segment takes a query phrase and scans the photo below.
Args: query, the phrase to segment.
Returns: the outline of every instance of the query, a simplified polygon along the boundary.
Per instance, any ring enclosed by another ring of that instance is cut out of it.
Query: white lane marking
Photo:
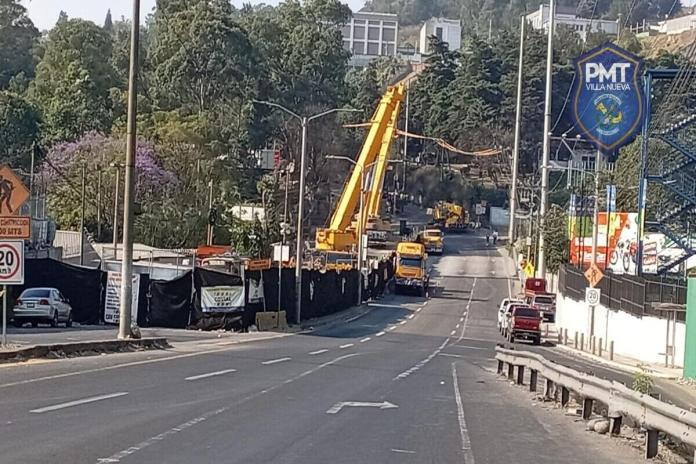
[[[460,327],[460,323],[458,323],[455,327],[455,329],[458,329]]]
[[[442,351],[450,340],[448,337],[437,349],[426,358],[421,361],[409,369],[401,373],[392,379],[394,381],[404,379],[412,374],[417,371],[429,362]]]
[[[349,348],[354,346],[354,344],[352,343],[348,344],[346,344],[342,345],[338,348],[343,349]]]
[[[228,370],[224,370],[213,372],[192,376],[185,378],[186,381],[193,381],[222,375],[230,373],[236,372],[236,369],[226,369]]]
[[[82,370],[47,376],[33,378],[4,384],[0,384],[0,389],[51,380],[87,374],[143,365],[162,362],[201,356],[239,349],[240,342],[233,342],[234,346],[182,354],[153,359],[147,359],[139,361],[117,364],[109,366]],[[291,336],[292,334],[283,334],[264,338],[260,338],[252,341],[256,342]],[[1,366],[5,366],[12,367],[12,365],[6,364]]]
[[[413,314],[408,315],[407,317],[409,320],[414,318],[416,316]]]
[[[380,332],[375,335],[378,337],[385,335],[385,332],[383,331]]]
[[[289,357],[283,357],[285,358],[280,358],[272,360],[265,361],[260,364],[264,365],[270,365],[287,361],[291,360],[291,358]]]
[[[471,444],[463,409],[463,404],[458,384],[458,380],[456,368],[456,363],[452,362],[452,369],[453,385],[455,394],[455,398],[457,406],[458,418],[462,448],[465,457],[464,461],[468,464],[475,464],[473,453],[471,449]]]
[[[322,364],[284,381],[273,385],[263,390],[255,392],[233,404],[214,410],[208,412],[157,435],[151,437],[135,445],[124,449],[106,458],[101,458],[96,461],[97,464],[110,463],[118,463],[123,459],[132,455],[154,444],[162,441],[169,436],[175,435],[202,422],[229,411],[248,401],[252,400],[275,390],[285,385],[292,383],[316,372],[324,368],[335,364],[343,360],[360,355],[359,353],[352,353],[337,358]]]
[[[317,355],[328,352],[330,350],[326,349],[319,349],[321,350],[314,351],[309,353],[309,355]]]
[[[391,327],[387,328],[387,331],[391,331],[390,332],[395,330],[398,327],[394,326],[389,326]]]
[[[397,449],[391,449],[391,451],[396,453],[411,454],[416,454],[416,452],[411,450]]]
[[[344,407],[365,407],[378,408],[381,410],[398,408],[398,405],[391,403],[387,401],[384,401],[380,403],[364,402],[340,402],[333,405],[330,409],[325,412],[328,414],[336,414],[340,412]]]
[[[399,325],[403,325],[406,324],[407,321],[403,320],[405,321],[401,321],[400,320]]]
[[[124,396],[130,394],[127,392],[118,392],[115,393],[97,396],[73,401],[31,410],[30,412],[38,414],[67,408],[85,404],[93,403],[99,401]]]
[[[430,302],[428,301],[427,301],[423,303],[423,306],[425,306]]]
[[[462,317],[464,316],[460,317],[459,322],[463,322],[464,321],[464,317]]]
[[[477,347],[465,345],[460,345],[454,344],[450,347],[457,348],[467,349],[478,350],[490,350],[489,348]]]
[[[474,278],[471,291],[469,297],[469,299],[467,303],[467,309],[465,319],[463,323],[460,335],[458,339],[457,338],[457,343],[461,341],[464,336],[465,331],[468,324],[469,317],[470,311],[468,311],[469,308],[473,298],[474,293],[474,289],[477,282],[477,278]]]
[[[456,330],[452,330],[450,334],[450,336],[454,336],[456,332]]]
[[[466,356],[461,355],[446,353],[440,353],[439,356],[450,357],[460,358],[464,358]]]
[[[422,311],[423,308],[417,308],[416,311],[417,314],[418,312]]]
[[[360,340],[360,343],[364,343],[370,341],[371,339],[371,337],[367,337]]]

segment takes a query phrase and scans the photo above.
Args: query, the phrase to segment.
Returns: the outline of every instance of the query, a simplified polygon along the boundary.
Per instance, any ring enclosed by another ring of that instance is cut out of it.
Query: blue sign
[[[572,111],[576,128],[600,150],[610,154],[622,146],[632,141],[641,124],[644,108],[644,96],[641,82],[642,70],[642,61],[631,53],[609,42],[584,54],[575,60],[576,76],[573,89],[573,104]]]
[[[614,212],[616,209],[616,186],[614,185],[607,185],[607,212]]]

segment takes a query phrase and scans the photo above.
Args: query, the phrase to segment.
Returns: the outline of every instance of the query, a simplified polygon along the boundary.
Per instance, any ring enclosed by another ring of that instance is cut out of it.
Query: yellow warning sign
[[[0,166],[0,216],[9,216],[18,215],[21,207],[26,203],[30,196],[30,192],[14,172],[8,166]]]
[[[604,276],[601,270],[596,263],[592,263],[585,273],[586,278],[591,287],[595,287],[601,281]]]

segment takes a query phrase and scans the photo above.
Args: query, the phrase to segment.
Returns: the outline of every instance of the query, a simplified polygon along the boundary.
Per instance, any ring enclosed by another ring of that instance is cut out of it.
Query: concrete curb
[[[0,363],[13,363],[26,361],[30,359],[49,358],[59,358],[83,355],[90,353],[111,353],[127,351],[157,349],[164,349],[170,347],[166,338],[160,337],[158,338],[149,338],[122,340],[85,341],[65,343],[38,345],[29,346],[9,351],[0,351]]]
[[[635,374],[643,372],[640,368],[623,364],[618,362],[609,360],[587,353],[562,345],[556,345],[553,347],[569,355],[591,361],[595,363],[631,374]],[[653,371],[648,365],[645,370],[650,376],[657,378],[668,380],[678,380],[681,376],[662,373],[654,370]]]

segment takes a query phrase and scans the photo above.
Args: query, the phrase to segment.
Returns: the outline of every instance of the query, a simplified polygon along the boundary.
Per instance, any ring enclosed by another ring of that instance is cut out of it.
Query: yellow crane
[[[316,235],[316,246],[317,250],[340,251],[354,251],[358,242],[356,230],[367,230],[371,225],[378,228],[381,222],[380,218],[381,202],[384,180],[389,161],[392,143],[397,133],[397,126],[402,102],[404,101],[406,89],[403,83],[388,88],[369,123],[369,129],[350,177],[345,185],[327,228],[318,229]],[[363,214],[353,223],[360,200],[362,182],[365,181],[365,190]]]

